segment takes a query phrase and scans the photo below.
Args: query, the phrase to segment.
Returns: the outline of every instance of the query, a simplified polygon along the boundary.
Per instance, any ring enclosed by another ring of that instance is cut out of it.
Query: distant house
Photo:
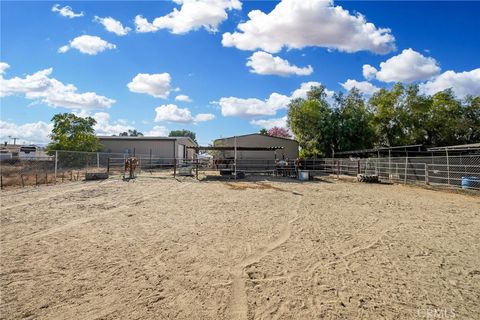
[[[198,145],[189,137],[168,137],[134,136],[99,136],[100,143],[102,144],[102,152],[127,154],[132,155],[134,154],[140,156],[152,155],[158,158],[171,159],[175,158],[180,159],[191,159],[194,155],[194,149],[188,149],[187,146],[194,146]]]
[[[214,146],[218,146],[233,147],[235,144],[235,137],[236,139],[237,147],[258,147],[262,148],[283,147],[283,149],[272,151],[259,151],[243,150],[237,151],[237,159],[296,159],[299,155],[299,144],[296,140],[285,138],[275,137],[257,133],[253,134],[250,134],[233,137],[222,138],[214,141]],[[233,159],[234,155],[234,151],[226,150],[220,152],[221,158],[228,159]]]
[[[26,160],[45,159],[49,157],[45,152],[38,147],[34,145],[12,145],[6,143],[0,146],[0,160],[15,159]]]

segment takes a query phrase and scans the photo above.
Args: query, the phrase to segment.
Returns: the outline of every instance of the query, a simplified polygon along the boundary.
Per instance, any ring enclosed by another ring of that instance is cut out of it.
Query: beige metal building
[[[283,147],[283,149],[272,151],[259,151],[241,150],[237,151],[237,158],[240,159],[291,159],[290,160],[298,158],[299,154],[299,143],[295,140],[284,138],[270,136],[257,133],[250,134],[233,137],[230,137],[214,140],[214,146],[224,146],[233,147],[235,144],[235,137],[236,139],[237,147],[259,147],[263,148],[274,147]],[[220,158],[229,159],[233,159],[234,155],[234,151],[226,150],[228,151],[221,151],[219,155]]]
[[[133,137],[129,136],[99,136],[100,143],[102,144],[102,151],[105,152],[111,153],[134,154],[139,156],[144,155],[152,155],[157,158],[174,159],[172,158],[183,159],[192,159],[194,155],[194,149],[188,149],[187,146],[194,146],[198,145],[189,137],[153,137],[137,136]]]

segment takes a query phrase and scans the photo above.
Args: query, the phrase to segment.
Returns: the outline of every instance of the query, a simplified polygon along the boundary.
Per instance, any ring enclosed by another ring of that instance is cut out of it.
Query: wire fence
[[[449,156],[389,158],[369,159],[366,163],[366,173],[373,173],[378,175],[380,179],[396,182],[411,183],[421,183],[431,185],[445,185],[453,187],[460,187],[480,190],[480,155],[465,155],[461,156]]]
[[[198,178],[199,173],[208,174],[212,171],[216,171],[222,175],[235,176],[239,173],[243,175],[271,175],[291,177],[299,177],[299,171],[308,171],[310,176],[329,174],[354,176],[358,174],[377,175],[381,181],[413,184],[440,185],[450,187],[476,190],[480,190],[480,152],[472,155],[450,156],[372,158],[364,159],[331,158],[284,160],[260,159],[216,159],[207,155],[198,155],[192,159],[165,158],[160,155],[148,154],[137,154],[138,164],[134,175],[162,174],[164,176],[194,176]],[[25,159],[5,159],[1,161],[0,170],[1,176],[0,187],[52,184],[71,181],[78,181],[87,179],[90,174],[103,174],[107,176],[120,176],[125,177],[129,174],[125,169],[125,161],[132,155],[119,153],[55,151],[51,156],[47,156]]]

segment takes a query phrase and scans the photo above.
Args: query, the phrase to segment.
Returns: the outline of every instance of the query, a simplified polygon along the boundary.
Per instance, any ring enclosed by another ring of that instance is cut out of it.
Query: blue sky
[[[419,83],[423,93],[432,93],[451,86],[460,98],[468,94],[480,95],[480,22],[478,18],[480,2],[420,2],[338,1],[333,3],[317,0],[294,1],[178,0],[177,1],[115,2],[80,1],[68,2],[1,2],[1,59],[2,84],[0,138],[4,141],[12,136],[28,143],[46,143],[51,118],[56,113],[69,111],[93,116],[98,120],[97,130],[98,134],[116,134],[132,127],[150,135],[168,134],[169,130],[185,128],[196,132],[200,144],[207,144],[216,138],[255,132],[264,126],[285,125],[286,106],[292,97],[302,97],[311,84],[322,83],[331,93],[357,87],[368,97],[378,88],[389,87],[396,81]]]

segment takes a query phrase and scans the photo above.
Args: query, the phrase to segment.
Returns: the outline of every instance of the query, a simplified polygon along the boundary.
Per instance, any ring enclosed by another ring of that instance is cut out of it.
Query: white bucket
[[[301,170],[299,170],[298,179],[301,181],[308,181],[309,179],[309,171]]]

